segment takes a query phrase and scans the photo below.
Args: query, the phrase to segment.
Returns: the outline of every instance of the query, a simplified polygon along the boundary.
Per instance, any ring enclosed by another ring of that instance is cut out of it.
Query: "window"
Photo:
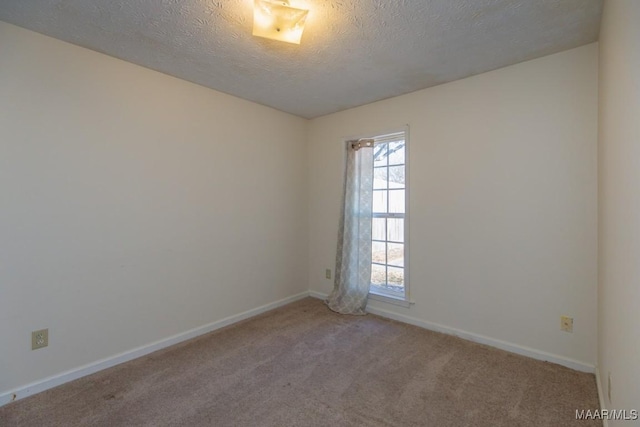
[[[372,238],[372,266],[370,294],[397,299],[408,300],[406,249],[406,234],[405,219],[407,200],[406,162],[407,154],[406,131],[374,137],[373,159],[374,163]]]

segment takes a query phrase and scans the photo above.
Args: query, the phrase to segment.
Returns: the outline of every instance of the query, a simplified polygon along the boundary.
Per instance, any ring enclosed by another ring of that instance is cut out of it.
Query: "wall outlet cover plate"
[[[49,346],[48,345],[48,329],[41,329],[43,330],[33,331],[32,334],[32,350],[33,350]]]

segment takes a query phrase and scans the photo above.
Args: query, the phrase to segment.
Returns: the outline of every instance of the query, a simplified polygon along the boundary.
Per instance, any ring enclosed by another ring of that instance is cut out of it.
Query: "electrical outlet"
[[[569,332],[573,332],[573,318],[571,317],[565,316],[561,316],[561,330],[564,331]]]
[[[325,275],[326,279],[331,279],[332,276],[330,275],[332,274],[331,269],[326,269],[325,271]]]
[[[33,350],[49,346],[48,345],[48,329],[42,329],[44,330],[32,331],[32,350]]]
[[[609,371],[608,376],[608,383],[607,390],[609,403],[611,403],[611,388],[612,382],[611,378],[611,374]]]

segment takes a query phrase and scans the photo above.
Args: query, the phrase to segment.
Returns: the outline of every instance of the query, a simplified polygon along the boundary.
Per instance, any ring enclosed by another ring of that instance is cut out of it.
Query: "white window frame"
[[[405,202],[405,206],[403,218],[404,222],[404,295],[384,291],[370,286],[369,293],[369,298],[372,300],[380,301],[409,308],[411,304],[410,299],[410,280],[409,251],[409,175],[410,151],[409,136],[409,125],[402,127],[350,138],[348,140],[366,138],[374,139],[374,141],[384,141],[384,137],[395,134],[404,133],[405,149],[405,157],[404,161],[405,173],[405,186],[404,190]],[[395,214],[388,214],[384,217],[393,217]],[[374,218],[382,216],[374,214]]]

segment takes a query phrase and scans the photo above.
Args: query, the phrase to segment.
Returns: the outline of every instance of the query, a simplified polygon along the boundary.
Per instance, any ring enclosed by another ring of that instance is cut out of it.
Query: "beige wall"
[[[600,55],[599,200],[599,343],[598,364],[607,407],[612,409],[640,410],[640,259],[640,156],[640,2],[633,0],[614,0],[605,2],[600,39]],[[609,425],[640,426],[640,419],[634,422],[610,421]],[[607,398],[609,373],[611,377],[611,399]]]
[[[307,290],[306,239],[306,121],[301,119],[0,22],[0,392],[110,356]],[[38,351],[30,351],[30,331],[49,327],[50,346]]]
[[[409,309],[372,301],[370,305],[424,324],[516,350],[532,351],[545,358],[545,352],[590,370],[596,364],[597,219],[597,43],[380,102],[311,120],[309,134],[309,204],[310,220],[309,279],[311,291],[329,293],[333,282],[324,278],[325,268],[333,268],[343,173],[343,140],[350,136],[394,129],[407,123],[410,127],[410,271],[411,299],[416,303]],[[574,316],[574,334],[560,331],[560,315]]]

